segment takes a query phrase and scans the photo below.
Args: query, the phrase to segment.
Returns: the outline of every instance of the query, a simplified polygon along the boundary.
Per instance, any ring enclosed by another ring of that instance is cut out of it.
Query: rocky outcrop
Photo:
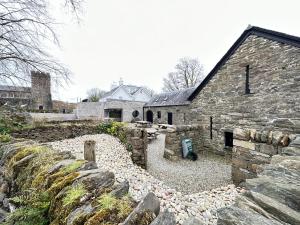
[[[160,214],[160,203],[157,197],[153,193],[149,193],[138,205],[128,194],[129,185],[127,181],[120,183],[115,183],[115,178],[114,173],[97,168],[95,163],[82,160],[77,160],[68,152],[55,152],[47,146],[31,141],[21,142],[22,143],[9,144],[0,146],[1,157],[0,166],[0,223],[4,222],[8,225],[16,224],[16,222],[23,222],[27,224],[74,225],[86,225],[107,224],[116,225],[121,223],[131,225],[149,225],[152,221],[156,224],[175,225],[174,215],[164,214]]]
[[[299,142],[299,136],[296,137],[287,148],[283,148],[283,155],[276,155],[272,157],[270,164],[260,167],[260,171],[257,178],[251,179],[247,179],[245,183],[241,184],[246,188],[247,191],[236,199],[236,203],[232,206],[218,210],[218,225],[240,225],[245,224],[268,225],[290,224],[295,225],[300,223],[300,158],[298,140]]]

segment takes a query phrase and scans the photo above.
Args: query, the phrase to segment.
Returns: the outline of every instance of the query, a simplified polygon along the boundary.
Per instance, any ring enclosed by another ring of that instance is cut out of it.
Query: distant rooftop
[[[31,88],[29,87],[13,86],[4,85],[0,85],[0,91],[7,91],[22,92],[30,92],[31,90]]]
[[[171,92],[164,93],[153,96],[149,102],[145,104],[145,107],[166,106],[186,105],[187,105],[191,102],[189,101],[188,100],[189,96],[194,92],[195,88],[194,86],[193,88],[189,88],[182,90]]]

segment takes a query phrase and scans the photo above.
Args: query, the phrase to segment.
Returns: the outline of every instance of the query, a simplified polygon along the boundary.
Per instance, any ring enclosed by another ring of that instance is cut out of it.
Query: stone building
[[[119,85],[116,85],[99,100],[99,102],[82,102],[78,104],[75,111],[77,118],[84,119],[114,120],[115,121],[126,122],[130,122],[138,120],[142,120],[143,114],[143,105],[151,99],[151,94],[149,90],[145,88],[132,85],[124,85],[122,80],[120,80]]]
[[[187,106],[191,103],[188,98],[195,89],[196,88],[188,88],[188,89],[161,94],[153,96],[148,103],[146,103],[143,109],[144,115],[144,119],[152,123],[169,124],[179,125],[188,123],[186,116],[188,112]]]
[[[187,108],[190,113],[186,115],[186,122],[190,124],[202,124],[202,144],[204,149],[210,149],[219,152],[229,149],[233,146],[233,128],[281,131],[284,133],[300,133],[300,38],[282,33],[277,32],[256,27],[248,27],[216,65],[203,81],[194,91],[188,99],[191,103]]]
[[[29,109],[50,110],[52,109],[51,86],[51,81],[50,74],[32,71],[31,74],[31,87],[10,86],[4,85],[0,85],[0,105],[6,104],[11,105],[23,105]]]

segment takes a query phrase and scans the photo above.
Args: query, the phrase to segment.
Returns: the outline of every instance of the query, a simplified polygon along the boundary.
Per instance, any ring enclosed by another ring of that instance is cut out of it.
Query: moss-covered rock
[[[17,206],[17,210],[9,215],[5,225],[44,225],[48,224],[53,225],[116,225],[123,222],[132,212],[136,204],[127,194],[129,186],[128,181],[114,186],[115,178],[112,172],[97,169],[96,164],[81,160],[74,160],[73,156],[67,152],[62,153],[56,152],[46,146],[30,142],[25,142],[20,144],[9,144],[5,147],[0,147],[4,149],[0,163],[5,170],[5,177],[11,184],[12,191],[10,191],[11,197],[10,201]],[[153,207],[149,205],[146,200],[146,210],[134,213],[134,218],[135,224],[144,225],[149,224],[148,221],[153,220],[154,210],[147,210]],[[137,223],[140,219],[141,223]]]

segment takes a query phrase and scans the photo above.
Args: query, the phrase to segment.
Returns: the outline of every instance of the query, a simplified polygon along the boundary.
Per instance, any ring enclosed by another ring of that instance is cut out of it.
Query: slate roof
[[[248,27],[231,47],[215,66],[211,71],[190,96],[187,100],[193,100],[197,95],[206,85],[218,71],[234,53],[241,44],[251,35],[256,35],[256,36],[265,38],[271,40],[290,45],[300,48],[300,37],[294,36],[279,32],[262,28],[254,26],[248,26]]]
[[[122,86],[125,90],[126,90],[128,94],[133,96],[136,93],[141,89],[145,89],[143,87],[139,87],[134,85],[123,85],[119,86],[118,86],[114,88],[108,92],[104,94],[102,98],[106,98],[112,95],[116,90]],[[150,94],[149,92],[148,94]]]
[[[195,88],[189,88],[183,90],[165,93],[154,95],[148,103],[146,103],[144,107],[152,107],[171,106],[176,106],[187,105],[191,102],[189,100],[188,102],[188,97],[194,92]]]
[[[0,91],[6,91],[21,92],[31,92],[31,88],[29,87],[13,86],[4,85],[0,85]]]

